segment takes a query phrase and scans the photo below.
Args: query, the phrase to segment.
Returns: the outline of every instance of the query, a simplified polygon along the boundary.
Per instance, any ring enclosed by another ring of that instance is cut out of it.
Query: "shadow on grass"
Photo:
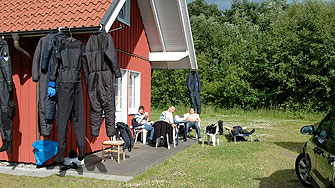
[[[234,140],[230,134],[226,134],[224,135],[228,142],[234,142]],[[249,141],[243,137],[238,136],[236,139],[237,142],[242,141],[242,142],[247,141]]]
[[[302,184],[300,182],[297,177],[294,169],[287,169],[283,170],[279,170],[275,172],[268,177],[262,178],[256,178],[256,180],[260,180],[259,188],[267,188],[271,187],[273,188],[278,187],[282,187],[289,188],[287,187],[298,188],[303,188]]]
[[[302,147],[303,149],[304,142],[273,142],[277,145],[283,148],[290,150],[294,152],[301,153],[302,151]]]

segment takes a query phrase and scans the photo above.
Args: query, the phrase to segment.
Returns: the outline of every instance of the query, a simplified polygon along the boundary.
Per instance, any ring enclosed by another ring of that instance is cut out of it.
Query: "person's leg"
[[[198,135],[198,139],[201,139],[200,129],[199,122],[193,122],[195,123],[195,127],[197,135]]]
[[[150,134],[148,138],[148,139],[152,141],[153,139],[154,141],[154,130],[152,126],[148,124],[144,124],[144,128],[148,131],[150,132]]]
[[[187,142],[187,135],[189,127],[189,122],[185,122],[185,126],[184,135],[185,142]]]

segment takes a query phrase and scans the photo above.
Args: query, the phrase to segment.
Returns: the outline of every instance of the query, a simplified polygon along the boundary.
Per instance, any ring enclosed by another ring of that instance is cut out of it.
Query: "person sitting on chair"
[[[195,108],[190,108],[189,116],[185,119],[186,121],[186,127],[184,132],[185,142],[187,142],[187,135],[189,128],[194,127],[195,127],[199,142],[200,141],[201,141],[200,129],[200,125],[199,124],[201,121],[201,119],[200,119],[198,114],[195,114],[194,109]]]
[[[254,133],[255,129],[252,129],[250,132],[246,130],[248,128],[244,127],[243,127],[235,125],[233,128],[224,126],[224,127],[226,130],[230,130],[231,131],[233,135],[243,134],[246,135],[250,135]]]
[[[167,123],[171,124],[172,127],[176,129],[176,132],[178,132],[177,125],[174,123],[173,114],[175,112],[175,108],[174,106],[170,106],[167,111],[163,111],[160,116],[160,120],[163,121],[167,122]]]
[[[154,129],[151,124],[149,124],[148,120],[149,116],[148,112],[145,112],[144,114],[144,106],[140,106],[138,110],[138,113],[134,115],[134,118],[135,120],[138,124],[143,125],[143,126],[146,130],[150,132],[150,134],[148,138],[150,143],[154,141]],[[134,129],[136,126],[135,124],[135,126]]]

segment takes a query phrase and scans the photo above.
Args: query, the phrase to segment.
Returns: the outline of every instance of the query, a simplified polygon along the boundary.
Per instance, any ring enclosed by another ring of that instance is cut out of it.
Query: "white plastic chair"
[[[138,136],[141,132],[142,134],[142,143],[145,144],[146,144],[146,140],[147,134],[148,131],[143,127],[145,126],[139,126],[141,127],[137,127],[133,130],[135,130],[135,141],[134,143],[138,142],[137,141]]]
[[[206,136],[207,134],[207,144],[210,144],[210,137],[212,138],[212,142],[214,147],[216,146],[216,139],[217,141],[217,145],[219,145],[219,136],[218,131],[219,133],[219,128],[218,124],[215,124],[216,128],[215,132],[214,134],[210,133],[206,133],[206,130],[204,130],[203,135],[202,146],[204,146],[205,135]]]

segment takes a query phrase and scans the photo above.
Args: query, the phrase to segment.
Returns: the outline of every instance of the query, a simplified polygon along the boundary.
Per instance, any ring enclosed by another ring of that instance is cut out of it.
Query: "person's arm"
[[[201,120],[198,114],[197,116],[197,120],[195,121],[201,122]]]
[[[232,130],[232,128],[224,126],[225,129],[228,130]]]
[[[143,115],[137,114],[136,113],[135,117],[134,117],[137,123],[141,123],[144,117]]]

